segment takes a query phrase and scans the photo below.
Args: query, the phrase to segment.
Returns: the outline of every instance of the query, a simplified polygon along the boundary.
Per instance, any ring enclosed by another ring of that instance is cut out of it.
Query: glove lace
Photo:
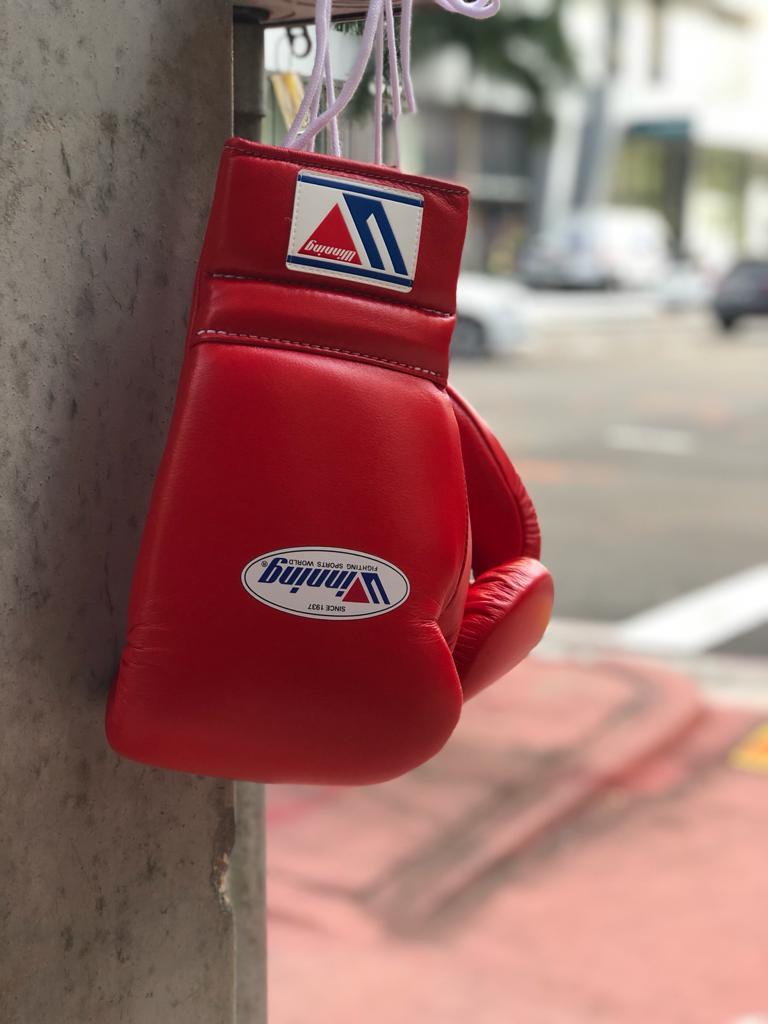
[[[370,0],[356,57],[347,79],[336,96],[330,47],[333,0],[316,0],[315,11],[316,48],[314,62],[302,102],[283,142],[284,147],[313,151],[318,133],[328,126],[330,152],[341,157],[342,152],[338,120],[359,87],[372,55],[374,59],[374,162],[383,164],[383,114],[386,85],[384,81],[384,55],[386,47],[389,68],[394,166],[400,166],[399,125],[404,99],[406,112],[415,113],[417,108],[411,74],[411,40],[413,0],[402,0],[398,51],[393,0]],[[434,0],[438,5],[449,12],[479,19],[491,18],[499,9],[501,0]],[[320,111],[323,88],[325,87],[325,110]]]

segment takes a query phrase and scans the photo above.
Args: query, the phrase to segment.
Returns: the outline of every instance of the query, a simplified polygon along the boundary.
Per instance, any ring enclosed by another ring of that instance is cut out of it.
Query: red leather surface
[[[242,341],[268,347],[282,347],[332,355],[391,368],[443,384],[447,370],[447,353],[454,322],[450,314],[423,313],[389,299],[373,301],[366,297],[307,287],[301,282],[297,285],[206,278],[201,279],[199,310],[195,335],[190,340],[191,344],[214,339]]]
[[[193,772],[264,781],[371,782],[400,774],[434,754],[452,733],[463,697],[448,644],[438,624],[446,608],[462,608],[468,572],[466,495],[457,425],[443,383],[453,316],[456,275],[466,219],[466,191],[415,178],[405,182],[425,196],[421,253],[411,294],[387,293],[287,270],[285,260],[297,168],[306,164],[395,183],[402,176],[386,170],[235,141],[225,149],[196,284],[186,355],[173,420],[144,532],[131,595],[127,641],[107,712],[108,739],[118,751],[139,761]],[[393,563],[411,582],[406,602],[381,616],[353,621],[304,618],[255,601],[240,582],[246,563],[269,550],[315,545],[362,551]]]
[[[545,567],[537,560],[524,557],[489,570],[478,577],[469,588],[460,633],[454,649],[454,658],[460,677],[465,701],[469,699],[508,673],[525,658],[541,639],[550,620],[554,596],[553,580]]]
[[[449,389],[460,431],[470,502],[470,515],[473,538],[473,569],[476,577],[488,569],[524,555],[535,558],[540,556],[541,542],[539,524],[533,504],[518,474],[492,431],[465,399],[453,389]]]
[[[213,343],[198,345],[188,354],[171,432],[154,493],[133,587],[127,642],[108,714],[108,736],[115,749],[140,761],[201,773],[271,781],[370,782],[399,774],[434,754],[450,735],[460,712],[461,692],[451,654],[435,620],[456,589],[463,566],[467,530],[463,474],[457,432],[447,395],[429,382],[375,367],[298,353]],[[395,563],[411,581],[411,595],[401,607],[376,618],[347,622],[300,618],[263,605],[248,594],[239,581],[243,566],[262,552],[314,543],[369,552]]]
[[[234,138],[224,146],[211,216],[200,262],[195,318],[196,330],[222,330],[253,335],[249,340],[257,344],[270,337],[298,344],[334,347],[338,357],[362,356],[402,365],[444,383],[447,372],[448,350],[454,323],[456,283],[467,220],[468,194],[465,188],[375,165],[262,145]],[[424,198],[420,245],[412,291],[406,294],[393,293],[361,281],[349,282],[291,270],[285,264],[298,171],[308,167],[367,183],[412,190]],[[259,332],[245,329],[252,310],[258,312]],[[190,333],[190,345],[197,337]]]
[[[454,652],[465,700],[505,675],[529,653],[542,637],[550,618],[554,596],[553,582],[549,573],[537,559],[540,552],[540,530],[534,507],[518,475],[494,434],[465,399],[449,388],[460,432],[467,487],[472,537],[472,567],[474,580],[469,588]]]
[[[464,403],[444,390],[458,264],[466,219],[465,190],[360,164],[233,141],[226,145],[195,288],[185,359],[169,436],[157,478],[134,577],[126,643],[107,709],[107,736],[117,751],[142,762],[191,772],[262,781],[369,783],[396,776],[429,758],[445,743],[457,721],[464,696],[451,649],[454,643],[466,688],[484,685],[531,636],[530,615],[512,629],[516,607],[531,604],[529,579],[515,567],[521,586],[481,576],[496,553],[504,563],[537,550],[538,534],[530,501],[494,438]],[[420,255],[412,292],[394,294],[287,269],[285,259],[297,169],[305,165],[411,188],[425,196]],[[264,553],[296,547],[330,547],[362,552],[394,564],[410,581],[409,597],[383,615],[348,621],[296,616],[256,600],[240,582],[244,566]],[[465,611],[471,552],[466,483],[476,538],[473,566],[476,579]]]

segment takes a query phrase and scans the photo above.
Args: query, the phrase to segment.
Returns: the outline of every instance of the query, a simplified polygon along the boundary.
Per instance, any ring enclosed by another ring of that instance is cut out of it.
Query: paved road
[[[725,340],[704,314],[659,315],[636,299],[560,296],[537,299],[532,315],[532,352],[508,361],[455,361],[451,378],[493,426],[524,475],[539,510],[545,541],[545,559],[556,576],[557,616],[614,623],[768,560],[768,320],[749,325],[732,340]],[[714,649],[743,654],[768,655],[768,622],[750,628]]]

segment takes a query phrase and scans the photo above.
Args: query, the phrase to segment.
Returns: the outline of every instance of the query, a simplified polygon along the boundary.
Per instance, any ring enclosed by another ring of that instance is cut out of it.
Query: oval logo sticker
[[[409,596],[410,584],[405,575],[391,563],[367,553],[339,548],[298,547],[273,551],[259,556],[246,565],[241,576],[243,586],[252,597],[271,607],[295,615],[328,619],[359,619],[384,614],[401,605]]]

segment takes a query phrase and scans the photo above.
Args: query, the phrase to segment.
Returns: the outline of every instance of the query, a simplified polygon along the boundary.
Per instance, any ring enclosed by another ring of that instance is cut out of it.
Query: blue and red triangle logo
[[[299,250],[299,254],[350,264],[360,264],[361,261],[340,208],[336,203]]]

